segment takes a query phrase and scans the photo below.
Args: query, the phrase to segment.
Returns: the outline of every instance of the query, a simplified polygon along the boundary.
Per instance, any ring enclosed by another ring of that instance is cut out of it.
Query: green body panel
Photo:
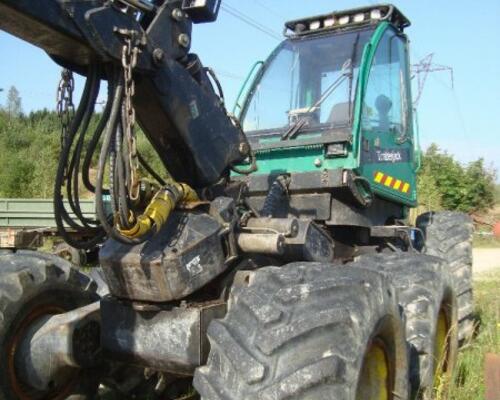
[[[258,154],[258,166],[259,170],[255,174],[262,174],[266,175],[278,172],[283,173],[292,173],[305,172],[319,170],[344,168],[345,169],[353,169],[346,165],[348,158],[324,158],[324,148],[321,144],[320,146],[312,146],[282,149],[280,150],[272,150],[268,152]],[[354,158],[349,160],[354,164]]]
[[[352,132],[352,142],[347,147],[347,155],[343,157],[329,158],[325,157],[325,145],[300,146],[301,141],[316,136],[312,134],[302,134],[292,141],[297,147],[256,151],[256,155],[258,170],[253,174],[264,175],[280,173],[293,173],[317,171],[328,169],[348,169],[353,170],[369,182],[374,193],[384,198],[412,207],[416,206],[416,172],[418,165],[413,137],[413,123],[408,123],[406,135],[408,139],[402,143],[398,143],[394,134],[387,132],[373,132],[363,131],[361,121],[362,109],[371,69],[377,47],[387,29],[394,29],[389,22],[380,22],[373,34],[370,41],[365,47],[361,59],[354,109],[354,114]],[[391,149],[400,149],[409,155],[408,160],[401,162],[367,163],[362,156],[362,142],[369,143],[370,148]],[[385,181],[378,183],[374,180],[378,172],[404,183],[408,183],[410,189],[405,193],[385,185]],[[409,71],[406,71],[407,104],[411,104],[410,81]],[[412,121],[411,108],[408,112],[407,121]],[[259,143],[269,142],[269,139],[261,139]]]
[[[393,29],[388,22],[382,22],[375,31],[363,54],[356,99],[354,124],[353,128],[354,146],[353,150],[357,158],[357,167],[355,171],[369,181],[373,191],[380,196],[412,207],[416,206],[417,199],[416,182],[416,171],[418,167],[415,161],[415,151],[413,141],[413,123],[408,123],[406,135],[408,139],[402,143],[398,143],[396,135],[390,132],[363,131],[361,121],[362,109],[371,69],[378,46],[384,35],[388,29]],[[409,154],[409,159],[405,162],[367,163],[362,161],[361,141],[369,144],[370,149],[395,149]],[[407,68],[405,77],[407,93],[406,91],[407,104],[411,104],[410,81],[409,71]],[[400,189],[406,184],[410,186],[405,194],[400,190],[394,189],[393,185],[396,181],[401,181]],[[377,173],[383,173],[385,178],[380,182],[376,182]],[[411,107],[407,108],[407,121],[412,121]],[[391,177],[390,185],[386,185],[386,177]]]
[[[317,134],[304,134],[293,140],[293,142],[296,147],[267,150],[262,150],[255,153],[258,161],[258,170],[255,174],[265,175],[274,174],[278,171],[285,173],[314,171],[318,170],[343,168],[353,169],[356,165],[356,160],[352,155],[351,150],[346,157],[332,158],[325,157],[324,144],[302,146],[301,142],[319,135]],[[280,142],[275,138],[274,140],[261,140],[260,143]]]

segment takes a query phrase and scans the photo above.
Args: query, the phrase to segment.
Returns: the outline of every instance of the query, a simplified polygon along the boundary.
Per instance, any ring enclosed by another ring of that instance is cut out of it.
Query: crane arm
[[[221,0],[194,1],[190,0],[157,0],[153,2],[137,0],[0,0],[0,28],[42,49],[60,65],[87,77],[86,88],[65,139],[56,180],[55,198],[56,218],[61,231],[66,223],[74,229],[94,232],[95,239],[84,246],[91,246],[120,226],[124,232],[131,228],[148,204],[141,196],[141,183],[136,174],[138,162],[133,126],[137,121],[161,159],[171,178],[197,189],[208,187],[227,175],[230,167],[248,157],[250,149],[242,130],[232,122],[221,99],[215,92],[206,69],[195,54],[190,53],[192,27],[193,23],[215,21]],[[111,194],[114,219],[121,218],[121,223],[110,221],[102,206],[98,222],[82,218],[78,221],[71,220],[68,212],[63,209],[63,186],[74,214],[80,216],[78,201],[79,171],[83,159],[90,160],[98,146],[102,142],[98,177],[95,189],[97,203],[101,201],[102,195]],[[85,150],[85,137],[101,84],[104,79],[108,85],[108,102],[91,144]],[[110,163],[109,189],[103,189],[104,171]]]

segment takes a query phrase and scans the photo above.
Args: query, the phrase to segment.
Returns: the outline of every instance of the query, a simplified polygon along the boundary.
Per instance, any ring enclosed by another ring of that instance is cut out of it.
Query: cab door
[[[376,45],[362,103],[360,149],[360,174],[369,181],[374,192],[381,196],[413,207],[416,202],[416,181],[413,138],[413,130],[411,112],[411,99],[407,42],[407,38],[389,25]]]

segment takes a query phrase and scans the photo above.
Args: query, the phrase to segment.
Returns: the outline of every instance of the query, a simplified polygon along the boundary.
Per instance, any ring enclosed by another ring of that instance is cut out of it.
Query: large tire
[[[447,261],[453,280],[458,302],[458,335],[460,343],[467,343],[474,334],[474,314],[472,276],[472,249],[473,225],[472,219],[468,215],[456,212],[445,211],[443,212],[430,212],[420,215],[417,219],[416,226],[423,231],[425,238],[425,246],[423,251],[427,254],[440,257]]]
[[[208,331],[211,347],[208,363],[195,372],[194,385],[203,400],[279,400],[283,399],[320,400],[325,399],[348,400],[373,398],[406,399],[408,395],[407,356],[403,325],[400,317],[395,290],[386,276],[364,268],[343,268],[315,263],[296,263],[281,267],[269,267],[253,272],[245,272],[247,279],[237,279],[243,283],[232,288],[226,318],[212,322]],[[370,384],[369,373],[380,374],[391,381],[375,388]]]
[[[54,251],[53,249],[53,254],[66,260],[70,262],[77,267],[82,267],[87,263],[85,251],[81,250],[75,248],[66,243],[62,242],[55,246]]]
[[[17,376],[14,366],[14,352],[16,345],[32,320],[44,315],[66,312],[89,304],[98,300],[95,283],[85,275],[72,268],[70,263],[56,256],[32,251],[21,251],[11,254],[0,255],[0,400],[29,399],[92,399],[97,389],[98,382],[89,371],[74,370],[68,373],[68,381],[47,389],[43,392],[31,390],[26,382],[21,381],[24,377]]]
[[[443,390],[444,384],[450,377],[456,362],[458,343],[456,324],[457,324],[457,302],[451,277],[447,268],[447,263],[440,258],[414,253],[397,253],[393,254],[383,254],[361,258],[357,265],[367,268],[385,272],[391,279],[398,292],[398,298],[406,319],[406,335],[410,348],[410,377],[412,398],[432,399],[436,397],[436,392]]]

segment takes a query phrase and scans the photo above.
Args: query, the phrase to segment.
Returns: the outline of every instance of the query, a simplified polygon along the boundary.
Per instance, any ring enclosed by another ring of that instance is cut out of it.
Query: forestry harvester
[[[409,222],[409,210],[417,205],[416,176],[421,160],[413,123],[408,39],[404,32],[411,23],[394,5],[381,4],[286,22],[283,41],[266,61],[255,66],[232,114],[228,114],[217,75],[190,51],[193,25],[216,21],[221,0],[0,0],[0,28],[44,50],[52,60],[64,68],[58,94],[63,127],[62,148],[55,180],[54,207],[59,233],[74,248],[89,249],[99,246],[99,273],[85,274],[56,256],[30,251],[6,252],[0,255],[0,400],[89,399],[106,389],[120,397],[211,400],[282,399],[432,399],[454,367],[458,346],[472,334],[471,243],[472,224],[468,216],[447,212],[420,214],[414,227]],[[149,141],[165,168],[154,169],[137,150],[138,126]],[[79,196],[82,186],[95,194],[96,218],[82,214]],[[73,72],[86,78],[79,106],[72,107]],[[96,113],[96,100],[103,89],[108,99],[102,112]],[[67,233],[68,229],[81,233],[79,240]]]

